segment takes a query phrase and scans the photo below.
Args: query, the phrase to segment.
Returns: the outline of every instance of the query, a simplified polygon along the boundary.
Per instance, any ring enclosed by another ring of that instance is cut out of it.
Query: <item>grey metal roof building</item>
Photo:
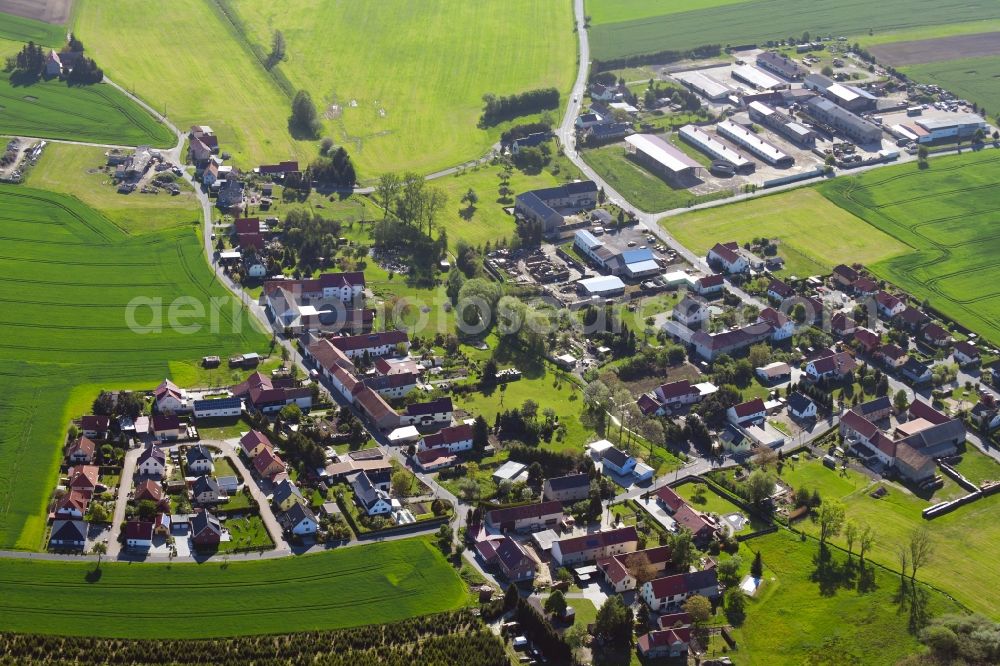
[[[868,144],[880,142],[882,134],[881,128],[865,120],[825,98],[814,97],[805,103],[805,108],[808,114],[820,122],[824,123],[841,132],[852,140],[860,144]]]

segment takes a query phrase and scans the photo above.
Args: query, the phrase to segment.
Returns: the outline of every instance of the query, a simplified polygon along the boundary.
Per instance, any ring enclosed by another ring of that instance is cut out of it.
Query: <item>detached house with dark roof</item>
[[[165,474],[166,468],[166,455],[164,451],[154,444],[149,444],[138,457],[136,469],[139,474],[148,476],[161,477]]]
[[[85,548],[88,531],[88,523],[82,520],[55,520],[50,531],[49,548],[63,550],[81,550]]]
[[[225,501],[227,497],[220,487],[215,477],[209,476],[198,476],[192,484],[191,493],[191,498],[193,502],[204,505],[219,503]]]
[[[211,450],[203,445],[199,444],[188,448],[185,455],[187,466],[187,472],[192,475],[211,474],[214,470],[214,458]]]
[[[554,527],[565,518],[561,501],[551,500],[488,511],[485,517],[485,522],[490,528],[502,531],[533,532]]]
[[[589,475],[585,473],[577,473],[564,476],[547,478],[543,484],[543,497],[547,500],[553,500],[565,503],[582,501],[589,497],[591,482]]]
[[[279,514],[276,517],[283,530],[288,533],[298,536],[303,536],[317,533],[318,523],[315,515],[310,508],[301,503],[297,502],[292,504],[289,509]]]
[[[89,438],[101,440],[106,439],[110,425],[110,417],[101,415],[86,415],[80,418],[80,429],[83,435]]]
[[[953,356],[956,363],[963,367],[971,366],[979,363],[981,359],[980,351],[973,345],[966,341],[959,341],[954,344],[953,352]]]
[[[425,403],[414,403],[407,405],[402,414],[398,418],[400,425],[414,425],[420,427],[428,427],[434,425],[446,425],[451,424],[453,416],[453,404],[450,397],[445,396]]]
[[[220,522],[216,517],[207,511],[203,510],[199,510],[193,516],[190,521],[191,529],[191,539],[196,548],[207,549],[217,547],[221,541],[222,529]]]
[[[531,580],[536,576],[538,566],[534,559],[530,557],[521,545],[506,535],[495,548],[496,561],[502,573],[510,582],[515,583]]]
[[[375,487],[366,472],[362,471],[350,479],[356,502],[370,516],[387,514],[391,512],[392,506],[389,494],[385,491]]]

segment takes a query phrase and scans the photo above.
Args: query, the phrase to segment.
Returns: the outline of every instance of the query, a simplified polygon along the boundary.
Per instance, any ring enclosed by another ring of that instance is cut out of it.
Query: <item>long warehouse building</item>
[[[673,74],[672,77],[681,82],[699,94],[711,101],[719,101],[725,99],[733,92],[730,87],[707,76],[700,72],[693,71]]]
[[[637,134],[626,137],[626,143],[625,150],[628,155],[647,168],[661,176],[673,184],[681,184],[696,177],[702,169],[701,165],[677,148],[658,136],[649,134]]]
[[[761,102],[753,101],[747,106],[749,118],[754,122],[758,122],[781,134],[801,147],[812,147],[815,143],[816,135],[814,131],[798,122],[788,115]]]
[[[717,130],[720,135],[732,141],[768,163],[781,168],[791,167],[794,163],[794,158],[762,139],[750,130],[727,119],[717,125]]]
[[[859,144],[872,144],[881,142],[882,130],[877,125],[865,120],[827,99],[819,97],[814,97],[806,101],[804,106],[807,113],[820,122],[824,123],[841,132],[853,141]]]
[[[789,86],[788,84],[765,72],[751,65],[735,65],[731,71],[732,77],[739,81],[743,82],[750,85],[759,90],[775,90]]]
[[[733,165],[737,172],[746,173],[752,172],[755,168],[755,164],[737,151],[727,146],[698,127],[693,125],[687,125],[680,128],[679,135],[686,141],[715,159],[722,160]]]

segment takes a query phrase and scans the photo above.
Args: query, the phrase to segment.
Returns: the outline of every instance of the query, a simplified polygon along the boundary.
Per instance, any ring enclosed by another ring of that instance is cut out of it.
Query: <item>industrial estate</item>
[[[769,664],[985,665],[1000,663],[1000,567],[1000,298],[995,223],[1000,179],[1000,4],[844,1],[827,5],[779,0],[515,0],[266,4],[257,0],[0,0],[0,230],[0,303],[0,662],[24,664]]]

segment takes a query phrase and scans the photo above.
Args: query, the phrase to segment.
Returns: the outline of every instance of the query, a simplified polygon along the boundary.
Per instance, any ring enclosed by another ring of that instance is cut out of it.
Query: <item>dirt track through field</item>
[[[17,16],[38,20],[52,24],[65,24],[69,18],[73,0],[0,0],[0,11]]]
[[[894,66],[912,65],[974,57],[1000,55],[1000,32],[985,33],[947,37],[934,39],[898,42],[873,46],[868,49],[879,61]]]

